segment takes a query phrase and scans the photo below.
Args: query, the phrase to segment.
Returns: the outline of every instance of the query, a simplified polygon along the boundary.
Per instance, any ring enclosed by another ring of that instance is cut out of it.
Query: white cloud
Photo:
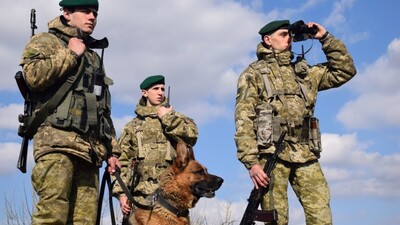
[[[351,84],[351,89],[356,91],[359,95],[356,99],[348,102],[342,107],[337,117],[338,119],[348,127],[353,128],[379,128],[387,126],[398,127],[400,124],[399,112],[400,114],[400,89],[397,87],[400,82],[400,68],[399,64],[400,56],[400,39],[394,39],[389,45],[386,54],[382,56],[373,63],[362,69]]]
[[[400,171],[400,153],[396,153],[389,155],[382,155],[375,151],[366,151],[368,143],[360,143],[355,134],[346,135],[328,134],[323,134],[322,141],[324,150],[321,157],[321,165],[328,181],[330,182],[331,190],[334,194],[342,196],[371,196],[387,198],[394,197],[400,197],[400,192],[398,188],[400,183],[398,171]]]
[[[16,143],[6,142],[4,143],[0,143],[0,175],[4,175],[9,174],[16,171],[17,169],[16,167],[20,150],[21,146],[19,143]],[[32,153],[32,146],[28,146],[27,163],[27,171],[30,171],[34,163]]]
[[[193,119],[197,125],[203,124],[209,122],[214,121],[219,118],[229,119],[233,118],[233,114],[226,106],[222,105],[215,105],[211,104],[208,102],[195,102],[187,108],[184,108],[181,112],[185,114],[187,116]]]
[[[0,121],[0,129],[13,129],[17,130],[17,129],[19,125],[18,116],[19,114],[23,114],[23,105],[17,104],[10,104],[5,106],[0,104],[0,116],[1,114]]]
[[[347,19],[346,20],[345,12],[349,7],[350,9],[355,1],[356,0],[342,0],[338,1],[335,1],[334,4],[333,10],[332,10],[330,15],[325,19],[324,23],[325,25],[334,27],[338,28],[345,24]]]
[[[164,4],[154,0],[142,2],[121,4],[105,3],[110,6],[105,13],[124,11],[129,8],[129,15],[133,15],[141,20],[130,20],[127,14],[126,19],[120,18],[105,18],[99,23],[97,32],[107,35],[110,41],[110,49],[106,50],[105,62],[107,71],[113,71],[110,75],[115,81],[114,96],[119,96],[114,100],[135,103],[136,99],[132,97],[132,89],[137,93],[139,83],[147,76],[153,74],[165,74],[167,85],[171,85],[171,89],[176,104],[189,104],[184,101],[189,94],[194,99],[203,99],[211,96],[218,97],[218,88],[222,86],[220,77],[232,67],[248,63],[252,60],[247,56],[248,49],[255,49],[258,36],[257,32],[263,23],[261,16],[252,12],[236,3],[228,1],[170,1]],[[116,27],[117,23],[122,26],[117,30],[111,29],[103,30],[103,27]],[[121,59],[129,59],[129,63],[121,63]],[[153,16],[147,15],[150,10]],[[234,92],[234,87],[230,92]]]

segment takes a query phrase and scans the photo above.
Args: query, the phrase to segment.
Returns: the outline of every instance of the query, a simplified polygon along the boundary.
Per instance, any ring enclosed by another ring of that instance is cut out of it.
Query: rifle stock
[[[241,221],[239,225],[254,225],[255,221],[268,222],[277,222],[278,218],[278,214],[276,210],[265,211],[257,210],[261,202],[261,198],[269,191],[269,185],[265,188],[258,188],[260,189],[253,188],[248,199],[248,204],[245,211]],[[278,156],[283,149],[283,141],[287,131],[282,131],[281,135],[275,145],[276,150],[275,151],[271,158],[267,160],[264,170],[268,177],[271,177],[271,172],[275,167]]]

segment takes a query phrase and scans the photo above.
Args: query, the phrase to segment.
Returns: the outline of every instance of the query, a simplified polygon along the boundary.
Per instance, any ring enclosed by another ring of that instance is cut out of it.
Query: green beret
[[[165,84],[165,80],[164,76],[160,75],[154,75],[146,78],[140,85],[140,89],[145,90],[146,90],[153,86],[157,84]]]
[[[92,7],[98,10],[99,5],[98,0],[61,0],[59,4],[62,7],[68,8],[73,7]]]
[[[275,20],[277,21],[273,21],[267,24],[263,27],[260,29],[259,34],[263,36],[264,35],[272,34],[274,32],[279,29],[284,28],[288,28],[290,24],[290,21],[288,20]]]

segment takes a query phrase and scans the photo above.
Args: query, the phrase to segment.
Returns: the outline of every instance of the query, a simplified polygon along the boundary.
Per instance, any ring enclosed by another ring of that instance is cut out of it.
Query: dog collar
[[[179,217],[187,217],[189,214],[189,210],[187,209],[178,209],[169,203],[159,191],[156,194],[156,199],[157,199],[159,204],[165,208]]]

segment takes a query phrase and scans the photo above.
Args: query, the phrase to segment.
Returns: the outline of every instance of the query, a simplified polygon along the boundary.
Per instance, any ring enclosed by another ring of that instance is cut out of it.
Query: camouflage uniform
[[[147,106],[143,97],[136,108],[135,112],[138,116],[127,123],[122,132],[119,141],[122,151],[122,153],[119,159],[122,165],[121,172],[121,176],[125,183],[131,191],[135,201],[142,205],[148,206],[151,203],[145,198],[150,195],[158,188],[159,182],[159,176],[165,169],[171,165],[176,156],[175,145],[179,140],[183,140],[190,145],[194,146],[197,140],[198,134],[197,127],[193,120],[175,111],[166,114],[159,119],[157,115],[157,106]],[[137,175],[135,184],[132,185],[133,173],[131,163],[133,159],[137,166]],[[118,183],[115,183],[113,190],[114,196],[118,198],[123,192]]]
[[[235,116],[236,128],[235,139],[237,147],[237,155],[239,160],[249,169],[256,164],[264,165],[268,157],[275,149],[272,143],[277,140],[282,130],[286,130],[285,147],[280,155],[277,165],[271,176],[270,191],[263,199],[262,206],[263,210],[278,209],[279,225],[288,224],[288,211],[287,188],[289,182],[300,201],[304,209],[306,217],[306,223],[311,225],[326,224],[332,224],[332,220],[329,202],[330,197],[328,185],[321,170],[318,160],[320,152],[311,140],[309,127],[310,119],[313,115],[318,91],[341,86],[352,78],[357,73],[352,59],[343,43],[331,35],[319,40],[322,45],[322,49],[328,59],[327,63],[310,66],[303,60],[292,62],[293,55],[290,51],[286,51],[278,53],[266,48],[260,43],[257,47],[257,54],[258,60],[252,63],[239,77]]]
[[[101,96],[97,97],[89,91],[94,70],[100,67],[100,56],[88,48],[80,58],[66,46],[70,37],[75,37],[79,34],[77,28],[67,26],[62,15],[47,23],[52,33],[41,33],[33,36],[25,48],[21,63],[27,84],[40,107],[48,101],[60,85],[71,75],[77,72],[77,66],[83,68],[78,80],[58,106],[56,110],[50,114],[34,136],[34,157],[36,164],[32,172],[32,183],[39,197],[32,220],[32,224],[95,224],[97,209],[99,167],[109,154],[120,154],[119,146],[115,137],[115,132],[111,118],[111,109],[110,94],[108,88],[112,83],[111,79],[104,75],[104,81]],[[82,125],[88,125],[82,127],[76,126],[77,121]],[[107,149],[106,144],[112,147]],[[89,108],[95,109],[89,112]],[[89,105],[91,99],[93,104]],[[107,151],[112,149],[112,153]]]

